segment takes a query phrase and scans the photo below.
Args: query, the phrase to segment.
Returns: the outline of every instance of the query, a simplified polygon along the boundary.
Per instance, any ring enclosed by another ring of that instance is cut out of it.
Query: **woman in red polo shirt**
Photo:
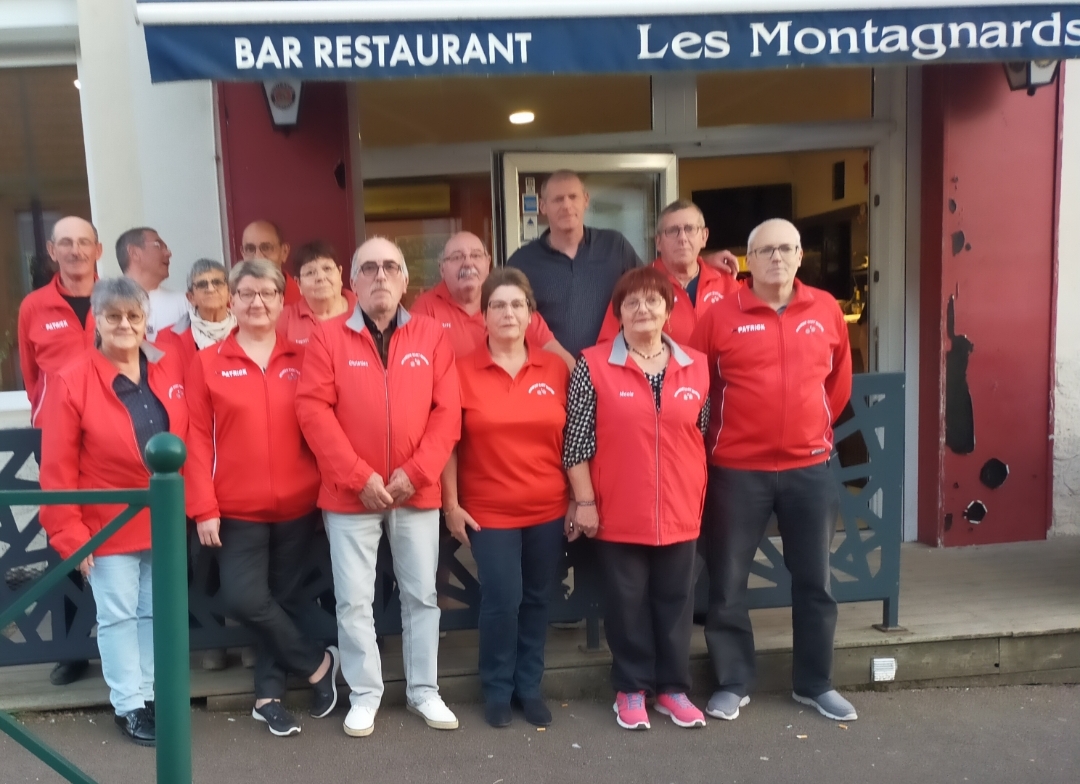
[[[672,311],[674,292],[668,276],[654,267],[639,267],[624,274],[613,291],[612,302],[622,328],[613,341],[585,349],[571,378],[563,461],[577,502],[570,540],[581,534],[595,538],[605,592],[605,632],[613,660],[611,676],[617,695],[615,709],[619,725],[627,729],[649,729],[645,698],[654,694],[656,709],[683,727],[704,727],[704,714],[685,696],[690,687],[689,654],[692,625],[694,565],[707,477],[704,438],[709,419],[708,370],[704,354],[680,346],[662,331]]]
[[[284,276],[270,261],[256,260],[239,263],[230,273],[229,287],[238,329],[225,340],[198,352],[187,374],[187,393],[190,415],[188,480],[191,499],[189,515],[195,519],[201,545],[222,548],[219,556],[221,592],[228,612],[255,633],[257,641],[253,718],[266,723],[273,735],[286,736],[300,732],[300,726],[282,705],[288,672],[304,677],[313,689],[311,716],[321,718],[332,712],[337,700],[338,651],[333,645],[325,649],[297,628],[304,566],[318,523],[316,501],[321,481],[314,457],[301,434],[295,411],[295,394],[302,360],[296,347],[276,334],[275,327],[283,306]]]
[[[277,324],[277,332],[291,343],[302,347],[306,345],[313,329],[321,322],[352,311],[356,304],[355,295],[350,291],[343,288],[342,266],[337,262],[334,249],[327,242],[315,241],[299,247],[293,256],[293,266],[302,299],[284,308]]]
[[[522,271],[501,267],[491,273],[482,286],[481,305],[489,335],[484,346],[456,361],[461,387],[462,437],[443,474],[443,507],[448,530],[461,543],[472,547],[481,589],[479,621],[479,672],[485,697],[485,721],[498,728],[511,724],[511,699],[519,701],[527,721],[537,726],[548,726],[552,719],[541,693],[549,602],[563,549],[563,535],[568,503],[568,485],[561,461],[569,369],[559,357],[524,340],[536,303],[530,284]]]

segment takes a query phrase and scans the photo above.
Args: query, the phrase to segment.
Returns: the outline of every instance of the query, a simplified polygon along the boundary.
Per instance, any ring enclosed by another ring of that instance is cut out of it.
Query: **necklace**
[[[646,354],[638,350],[632,346],[624,339],[625,342],[630,351],[647,360],[653,359],[661,355],[666,348],[666,344],[662,343],[659,350],[652,354]]]

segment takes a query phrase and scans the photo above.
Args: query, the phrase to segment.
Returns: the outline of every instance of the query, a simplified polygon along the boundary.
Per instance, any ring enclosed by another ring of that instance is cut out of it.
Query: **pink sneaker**
[[[680,727],[691,728],[704,727],[706,723],[703,713],[690,701],[684,693],[666,693],[657,695],[655,707],[659,713],[669,716],[674,723]]]
[[[628,693],[618,692],[613,708],[617,715],[617,722],[623,728],[632,730],[649,729],[650,725],[645,705],[645,693],[641,691]]]

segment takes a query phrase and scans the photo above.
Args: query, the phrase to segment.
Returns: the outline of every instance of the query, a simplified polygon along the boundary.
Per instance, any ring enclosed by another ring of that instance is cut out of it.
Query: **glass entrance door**
[[[522,245],[540,236],[547,228],[546,218],[539,212],[539,195],[544,179],[557,170],[570,169],[581,176],[591,199],[584,223],[591,227],[618,230],[628,239],[642,259],[649,260],[655,255],[653,240],[657,216],[662,207],[678,198],[678,169],[675,155],[647,153],[595,154],[573,153],[502,153],[497,155],[493,172],[493,185],[496,195],[495,203],[501,214],[496,215],[496,247],[501,251],[500,264]]]

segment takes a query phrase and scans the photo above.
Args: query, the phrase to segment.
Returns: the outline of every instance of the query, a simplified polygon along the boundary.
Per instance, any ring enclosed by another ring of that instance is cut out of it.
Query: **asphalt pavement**
[[[652,730],[632,732],[618,728],[609,702],[583,701],[551,702],[555,722],[544,732],[530,726],[518,715],[510,728],[495,730],[483,723],[480,705],[454,705],[462,724],[457,732],[429,730],[418,717],[396,706],[379,711],[373,735],[355,740],[342,734],[343,705],[325,720],[303,719],[303,733],[288,739],[274,738],[248,715],[192,710],[194,782],[209,784],[417,783],[522,784],[570,783],[597,784],[650,784],[807,782],[837,784],[864,782],[934,784],[950,782],[988,784],[1080,783],[1080,686],[1046,686],[851,693],[861,719],[840,725],[780,694],[755,695],[736,722],[710,720],[706,728],[687,731],[651,710]],[[102,784],[154,783],[154,751],[133,746],[119,734],[109,713],[26,714],[21,720],[34,732],[74,760]],[[0,784],[62,782],[60,778],[7,737],[0,734]]]

